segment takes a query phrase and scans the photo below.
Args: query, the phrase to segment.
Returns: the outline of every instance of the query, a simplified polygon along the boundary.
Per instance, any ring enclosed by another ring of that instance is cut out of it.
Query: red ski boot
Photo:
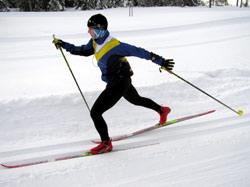
[[[111,140],[107,141],[104,141],[102,142],[97,146],[91,149],[89,153],[92,154],[99,154],[112,151],[113,148]]]
[[[159,124],[162,125],[167,121],[167,117],[168,115],[171,111],[172,110],[168,107],[161,107],[159,111],[158,112],[160,116],[160,119]]]

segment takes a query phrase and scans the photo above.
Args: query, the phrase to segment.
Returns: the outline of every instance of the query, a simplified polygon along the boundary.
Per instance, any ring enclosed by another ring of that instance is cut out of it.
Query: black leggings
[[[121,97],[123,97],[132,104],[141,106],[157,111],[155,112],[159,111],[161,106],[156,103],[150,99],[143,97],[140,96],[132,84],[130,78],[122,78],[120,81],[115,84],[111,86],[106,88],[99,96],[92,107],[90,115],[100,136],[102,141],[106,141],[110,139],[109,137],[107,124],[102,116],[102,114],[112,107],[119,101]]]

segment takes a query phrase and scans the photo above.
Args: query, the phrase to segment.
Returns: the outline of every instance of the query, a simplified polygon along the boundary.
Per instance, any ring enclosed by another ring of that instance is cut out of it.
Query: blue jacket
[[[108,31],[107,32],[103,37],[96,40],[90,39],[88,43],[85,45],[79,46],[75,46],[72,44],[66,42],[63,46],[64,49],[74,55],[89,56],[94,54],[96,58],[97,62],[98,65],[102,73],[102,80],[109,84],[110,80],[108,79],[108,75],[112,73],[117,67],[121,67],[122,66],[122,62],[126,61],[126,56],[133,56],[148,60],[151,60],[151,57],[150,52],[145,50],[145,49],[134,46],[124,43],[121,42],[111,36],[110,35]],[[112,61],[109,60],[112,55],[117,55],[121,57],[121,60],[116,62]],[[162,57],[160,57],[159,61],[155,61],[153,62],[161,66],[162,61]]]

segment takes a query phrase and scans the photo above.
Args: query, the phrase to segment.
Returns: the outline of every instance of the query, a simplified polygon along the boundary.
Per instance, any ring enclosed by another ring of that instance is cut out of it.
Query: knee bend
[[[93,119],[95,115],[96,117],[96,113],[94,109],[93,111],[93,107],[90,112],[91,119],[92,117]]]
[[[93,107],[90,112],[90,115],[92,119],[93,119],[99,116],[102,116],[102,114],[97,108]]]

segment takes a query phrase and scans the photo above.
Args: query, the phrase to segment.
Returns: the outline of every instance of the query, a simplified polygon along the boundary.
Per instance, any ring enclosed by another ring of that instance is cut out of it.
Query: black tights
[[[108,128],[106,123],[103,117],[102,116],[103,113],[112,107],[119,101],[121,97],[124,97],[126,100],[135,105],[141,106],[157,111],[159,111],[161,106],[156,103],[150,99],[143,97],[140,96],[132,84],[130,78],[124,78],[115,84],[111,86],[106,88],[99,96],[92,107],[90,115],[100,136],[102,141],[106,141],[109,140]]]

